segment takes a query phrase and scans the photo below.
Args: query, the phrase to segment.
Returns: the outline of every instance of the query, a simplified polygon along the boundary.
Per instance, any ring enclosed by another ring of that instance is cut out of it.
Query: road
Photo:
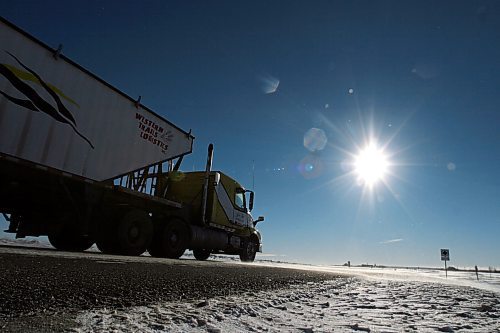
[[[336,275],[331,273],[256,266],[216,261],[174,260],[160,259],[143,256],[139,257],[113,256],[90,252],[82,253],[59,252],[55,250],[11,247],[0,247],[0,331],[12,332],[36,331],[40,332],[66,331],[75,326],[74,318],[82,310],[109,308],[121,309],[141,305],[163,302],[184,300],[189,301],[229,295],[239,295],[243,293],[278,289],[293,285],[334,279]]]

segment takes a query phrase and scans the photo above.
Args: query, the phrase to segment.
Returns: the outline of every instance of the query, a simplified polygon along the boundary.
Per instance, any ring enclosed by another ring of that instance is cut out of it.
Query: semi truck
[[[68,251],[85,251],[95,244],[99,250],[105,253],[137,256],[147,252],[153,257],[178,258],[189,248],[197,260],[205,260],[212,254],[220,253],[239,256],[242,261],[251,262],[262,249],[262,238],[255,226],[265,218],[252,219],[254,193],[223,172],[212,170],[213,146],[209,144],[206,169],[198,172],[182,172],[180,167],[184,156],[192,152],[194,136],[178,127],[142,104],[140,100],[132,98],[77,64],[61,53],[62,46],[55,50],[1,17],[0,28],[0,159],[0,211],[8,222],[7,233],[14,233],[17,238],[45,236],[56,249]]]

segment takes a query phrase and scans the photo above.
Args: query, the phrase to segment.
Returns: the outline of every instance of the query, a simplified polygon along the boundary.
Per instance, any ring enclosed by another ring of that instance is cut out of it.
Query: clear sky
[[[204,169],[207,143],[215,143],[215,168],[227,172],[256,193],[254,216],[265,215],[266,221],[258,225],[263,235],[265,253],[277,255],[276,259],[326,264],[359,263],[441,266],[439,248],[449,248],[452,266],[500,266],[500,2],[494,1],[45,1],[3,0],[2,16],[51,46],[63,45],[63,54],[133,97],[142,95],[142,103],[196,136],[194,153],[184,159],[183,170]],[[372,142],[371,157],[362,166],[356,156]],[[368,186],[366,171],[384,169],[380,179]]]

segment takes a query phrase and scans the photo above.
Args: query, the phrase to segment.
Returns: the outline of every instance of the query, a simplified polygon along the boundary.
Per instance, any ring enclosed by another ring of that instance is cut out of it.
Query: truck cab
[[[161,183],[159,189],[164,198],[190,207],[188,216],[180,217],[190,225],[191,233],[190,247],[196,256],[201,252],[236,254],[240,254],[240,258],[244,261],[253,261],[255,257],[255,252],[262,252],[262,236],[256,228],[256,224],[265,218],[261,217],[255,221],[250,213],[253,208],[254,195],[253,191],[247,190],[231,177],[219,171],[201,172],[181,172],[175,171],[167,174]],[[207,183],[206,198],[204,201],[204,183]]]

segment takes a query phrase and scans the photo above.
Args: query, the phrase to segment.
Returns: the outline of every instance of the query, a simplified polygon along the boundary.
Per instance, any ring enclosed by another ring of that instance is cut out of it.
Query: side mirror
[[[258,219],[253,222],[254,223],[254,227],[257,223],[264,221],[264,216],[259,216]]]
[[[254,192],[250,192],[249,207],[249,211],[252,211],[253,210],[254,200]]]

